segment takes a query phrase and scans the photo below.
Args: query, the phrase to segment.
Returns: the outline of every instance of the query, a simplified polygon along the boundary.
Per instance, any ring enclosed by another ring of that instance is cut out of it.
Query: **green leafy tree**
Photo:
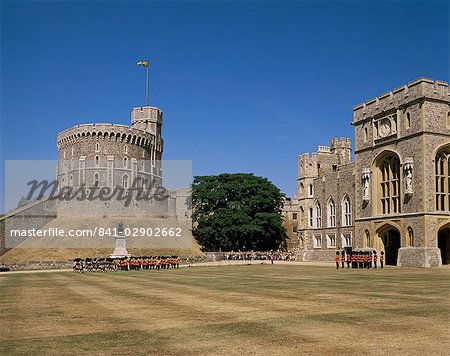
[[[192,201],[194,230],[193,232],[199,244],[207,251],[268,250],[277,249],[284,243],[287,238],[286,232],[282,224],[281,208],[283,203],[284,194],[267,179],[249,174],[237,173],[239,174],[222,174],[215,176],[198,176],[194,178],[192,193]]]

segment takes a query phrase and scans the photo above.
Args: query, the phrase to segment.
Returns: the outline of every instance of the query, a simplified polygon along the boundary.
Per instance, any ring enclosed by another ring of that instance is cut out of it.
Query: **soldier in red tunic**
[[[346,259],[347,265],[347,269],[350,268],[351,260],[352,262],[352,257],[349,249],[347,252]]]

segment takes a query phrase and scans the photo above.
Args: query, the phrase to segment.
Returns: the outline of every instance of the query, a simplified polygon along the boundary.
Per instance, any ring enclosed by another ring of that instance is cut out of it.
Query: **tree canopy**
[[[273,184],[268,179],[250,174],[239,173],[237,174],[222,174],[215,176],[196,176],[193,183],[192,196],[193,219],[194,227],[193,233],[200,245],[207,251],[235,251],[239,250],[246,251],[255,250],[264,251],[278,248],[288,239],[282,223],[281,209],[283,202],[284,194]]]

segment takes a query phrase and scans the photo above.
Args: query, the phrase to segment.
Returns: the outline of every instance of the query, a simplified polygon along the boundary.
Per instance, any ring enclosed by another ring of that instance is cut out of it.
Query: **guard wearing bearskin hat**
[[[346,257],[347,269],[351,268],[350,267],[351,262],[352,264],[352,255],[350,250],[348,250],[347,253]]]

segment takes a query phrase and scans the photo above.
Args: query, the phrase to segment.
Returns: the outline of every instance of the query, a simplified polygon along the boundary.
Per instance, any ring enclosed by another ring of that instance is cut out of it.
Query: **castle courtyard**
[[[72,354],[87,351],[91,354],[161,354],[168,355],[256,353],[261,354],[410,354],[446,355],[450,346],[448,330],[450,271],[447,267],[436,269],[401,269],[389,266],[381,270],[336,270],[329,266],[275,264],[188,268],[176,270],[79,274],[71,272],[13,273],[0,275],[0,312],[2,316],[2,332],[0,336],[0,354]]]

